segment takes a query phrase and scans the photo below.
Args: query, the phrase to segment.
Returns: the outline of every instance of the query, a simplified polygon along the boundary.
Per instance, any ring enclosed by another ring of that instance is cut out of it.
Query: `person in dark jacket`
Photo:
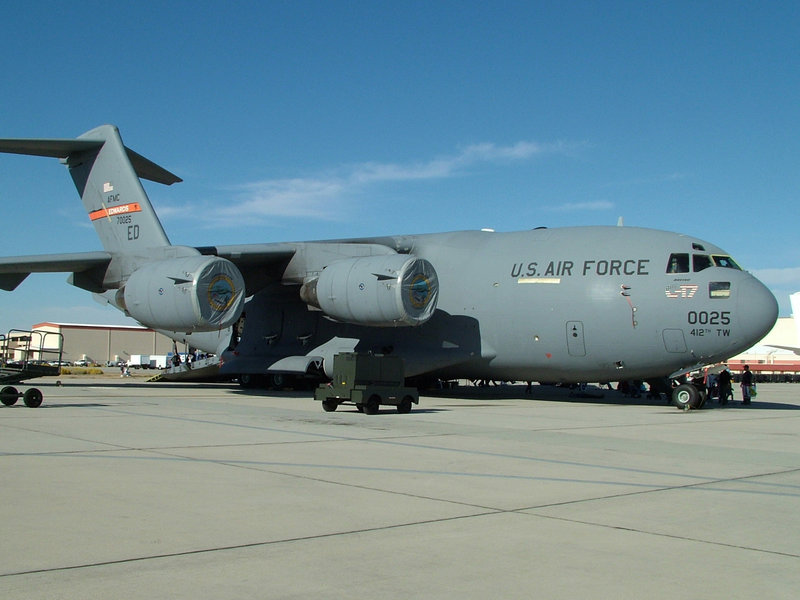
[[[727,405],[729,397],[732,397],[731,378],[731,372],[726,368],[720,372],[717,377],[717,382],[719,398],[719,403]]]
[[[753,375],[750,370],[749,365],[744,365],[744,370],[742,374],[741,382],[742,396],[744,405],[749,405],[751,402],[751,387],[753,384]]]

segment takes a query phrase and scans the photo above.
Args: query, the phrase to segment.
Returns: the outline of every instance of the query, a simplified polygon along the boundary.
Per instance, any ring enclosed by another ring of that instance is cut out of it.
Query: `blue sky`
[[[785,317],[789,314],[788,293],[800,290],[797,201],[800,187],[800,5],[795,2],[169,2],[165,3],[33,2],[5,6],[0,24],[0,137],[74,137],[102,123],[117,124],[127,145],[185,179],[172,187],[145,184],[173,244],[200,245],[300,240],[484,228],[505,231],[543,226],[627,224],[689,233],[720,245],[773,289]],[[54,159],[0,155],[0,205],[5,255],[97,250],[101,248],[65,168]],[[46,321],[133,323],[65,282],[66,275],[32,275],[14,292],[0,294],[0,331]]]

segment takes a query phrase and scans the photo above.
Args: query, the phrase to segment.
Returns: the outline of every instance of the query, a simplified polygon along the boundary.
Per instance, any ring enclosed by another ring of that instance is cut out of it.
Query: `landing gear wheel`
[[[325,412],[332,412],[336,411],[339,403],[334,400],[327,399],[327,400],[322,401],[322,406]]]
[[[247,373],[243,373],[238,376],[240,386],[246,389],[250,389],[258,387],[261,383],[261,377],[256,374]]]
[[[376,393],[370,397],[364,405],[364,413],[368,415],[374,415],[378,413],[381,399]]]
[[[673,402],[678,409],[688,410],[691,408],[698,408],[701,401],[700,393],[694,385],[688,384],[681,384],[673,390],[672,395]]]
[[[32,408],[38,407],[42,404],[43,398],[43,394],[39,389],[35,388],[29,388],[23,395],[23,400],[26,406]]]
[[[703,390],[698,390],[699,396],[699,400],[697,405],[695,408],[699,409],[703,408],[707,400],[708,394],[706,390],[702,389]]]
[[[283,373],[275,373],[268,376],[270,387],[278,391],[284,390],[286,388],[291,386],[292,381],[292,377],[289,376]]]
[[[413,400],[411,396],[405,396],[400,402],[397,406],[397,412],[401,414],[406,414],[410,413],[412,408]]]
[[[0,401],[3,405],[8,406],[14,405],[17,401],[19,395],[17,389],[12,386],[4,386],[0,392]]]

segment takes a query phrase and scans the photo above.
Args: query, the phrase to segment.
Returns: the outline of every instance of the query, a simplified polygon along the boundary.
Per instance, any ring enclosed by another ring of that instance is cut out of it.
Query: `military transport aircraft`
[[[223,371],[243,376],[332,375],[333,356],[345,352],[399,355],[404,360],[406,376],[561,382],[652,380],[673,377],[705,364],[718,363],[752,346],[770,330],[777,318],[777,303],[771,292],[716,245],[688,235],[633,227],[577,227],[510,232],[472,231],[323,241],[192,247],[171,245],[138,178],[170,185],[181,179],[123,145],[118,128],[105,124],[74,139],[0,139],[0,152],[58,157],[68,168],[104,251],[0,258],[0,288],[13,291],[31,272],[70,272],[69,283],[96,294],[142,324],[204,351],[223,355]],[[677,402],[696,404],[698,393],[683,386]]]

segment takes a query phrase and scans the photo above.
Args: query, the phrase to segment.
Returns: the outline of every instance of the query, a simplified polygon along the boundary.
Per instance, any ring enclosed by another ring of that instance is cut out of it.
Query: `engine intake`
[[[232,325],[241,315],[245,298],[245,286],[241,273],[233,263],[223,258],[210,256],[192,256],[150,263],[136,270],[130,277],[121,291],[127,312],[135,319],[148,327],[187,332],[213,331]]]
[[[438,279],[435,269],[427,260],[408,255],[393,254],[345,259],[333,262],[324,268],[318,278],[304,284],[301,290],[301,296],[305,302],[320,309],[335,320],[362,325],[387,327],[394,326],[415,326],[426,322],[434,313],[438,299]]]

